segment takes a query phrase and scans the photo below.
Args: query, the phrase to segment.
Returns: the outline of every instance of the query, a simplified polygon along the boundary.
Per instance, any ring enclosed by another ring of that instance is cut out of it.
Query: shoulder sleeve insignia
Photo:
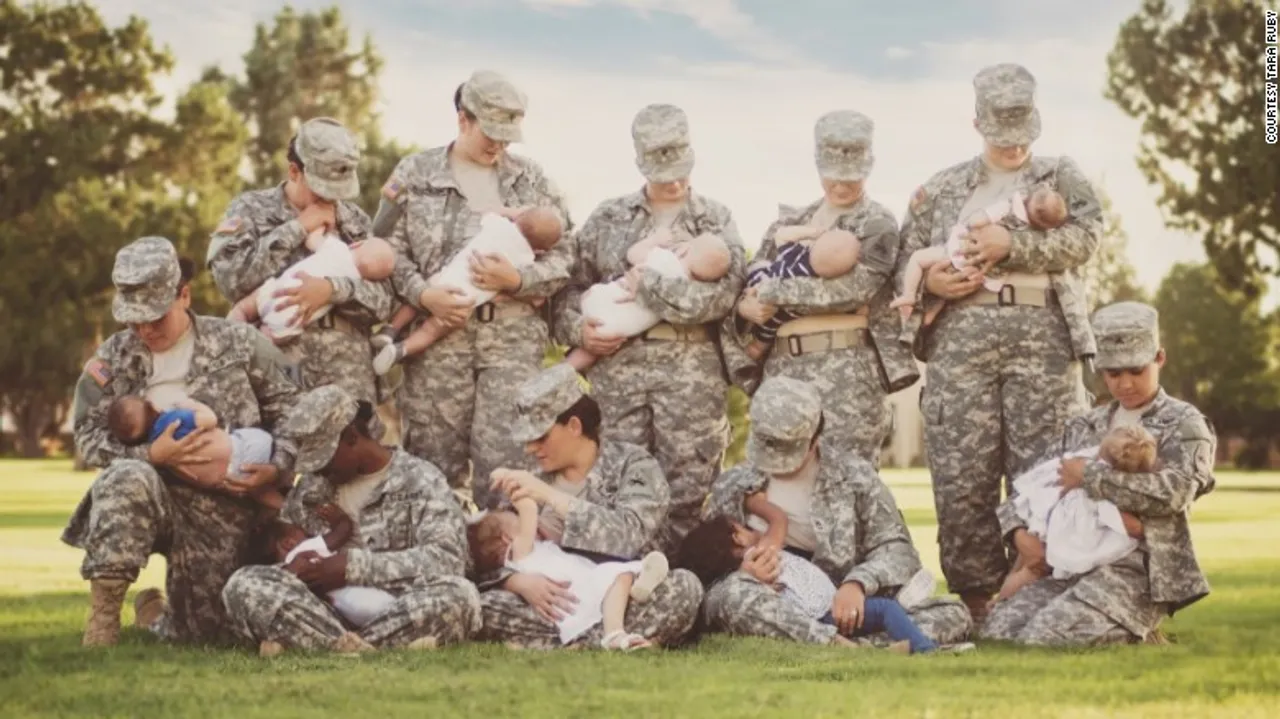
[[[225,218],[219,225],[213,234],[232,234],[238,232],[243,224],[243,219],[237,216]]]
[[[914,213],[919,211],[920,208],[927,199],[927,194],[923,185],[918,187],[911,197],[909,207],[910,211]]]
[[[96,357],[87,362],[84,368],[84,372],[92,378],[100,387],[104,387],[109,381],[111,377],[111,371],[104,361]]]
[[[392,202],[396,201],[404,188],[403,184],[398,179],[392,178],[382,187],[382,195]]]

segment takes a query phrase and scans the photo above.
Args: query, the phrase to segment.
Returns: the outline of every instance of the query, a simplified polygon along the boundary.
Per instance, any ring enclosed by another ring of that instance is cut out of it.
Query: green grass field
[[[1274,717],[1280,714],[1280,631],[1280,474],[1223,474],[1217,491],[1196,505],[1193,528],[1196,545],[1215,592],[1165,625],[1175,644],[1056,652],[983,645],[978,653],[960,656],[906,657],[712,636],[692,649],[624,656],[587,652],[514,652],[501,647],[473,645],[430,653],[390,652],[360,658],[290,655],[269,662],[247,652],[173,648],[130,628],[118,648],[86,651],[77,644],[88,602],[78,571],[79,553],[57,541],[64,522],[92,475],[71,473],[67,462],[12,462],[0,463],[0,716],[241,716],[245,717],[482,715],[555,718],[623,714],[637,716],[1025,717],[1158,716]],[[932,501],[925,473],[902,471],[888,476],[927,564],[937,567]],[[134,589],[163,583],[163,559],[156,557]]]

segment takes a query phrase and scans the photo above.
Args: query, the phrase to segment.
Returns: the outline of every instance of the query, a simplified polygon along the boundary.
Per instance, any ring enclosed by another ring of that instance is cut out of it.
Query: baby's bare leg
[[[583,348],[578,347],[571,350],[564,361],[580,373],[583,373],[595,364],[598,358]]]
[[[753,339],[746,348],[745,351],[751,359],[758,361],[762,360],[767,355],[772,344],[758,339]]]
[[[908,263],[908,267],[904,276],[903,293],[892,302],[890,306],[899,308],[904,320],[908,318],[915,303],[925,272],[938,262],[946,261],[947,257],[945,246],[937,246],[919,250],[913,253]]]
[[[257,306],[257,297],[258,291],[254,291],[236,303],[228,314],[227,319],[248,324],[254,324],[258,323],[260,319]]]
[[[390,321],[389,326],[393,328],[397,334],[410,324],[418,316],[418,311],[410,305],[404,305],[399,308]]]
[[[433,317],[427,319],[422,325],[410,333],[402,343],[404,348],[403,356],[411,356],[420,354],[437,341],[453,331]]]

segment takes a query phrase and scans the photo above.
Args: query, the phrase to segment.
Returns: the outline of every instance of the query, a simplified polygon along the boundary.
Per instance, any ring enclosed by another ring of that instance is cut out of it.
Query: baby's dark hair
[[[147,439],[150,428],[148,420],[154,411],[149,402],[141,397],[134,395],[125,395],[116,398],[109,405],[106,418],[108,430],[115,439],[125,446],[136,446],[141,444]],[[133,425],[132,409],[140,403],[144,409],[144,417],[139,427]]]
[[[720,515],[697,526],[685,537],[680,546],[676,563],[678,568],[687,569],[697,576],[704,586],[709,586],[738,568],[742,561],[736,556],[737,546],[734,540],[734,528],[728,516]]]
[[[481,576],[501,568],[505,563],[503,536],[501,522],[494,509],[485,516],[465,528],[469,551],[474,560],[476,574]]]

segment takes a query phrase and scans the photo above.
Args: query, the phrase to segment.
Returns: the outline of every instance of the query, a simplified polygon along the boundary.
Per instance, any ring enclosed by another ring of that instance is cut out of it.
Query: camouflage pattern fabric
[[[547,320],[537,314],[482,321],[478,313],[467,324],[404,363],[404,381],[397,398],[404,428],[402,444],[408,451],[437,465],[456,488],[466,485],[470,460],[473,496],[480,507],[488,503],[487,479],[491,470],[502,466],[533,469],[521,446],[509,437],[506,424],[514,411],[511,399],[517,386],[540,370],[548,338]],[[397,166],[384,186],[382,202],[374,222],[374,233],[391,241],[399,253],[392,283],[401,299],[421,310],[420,297],[430,277],[441,270],[479,228],[478,218],[462,195],[449,164],[450,145],[407,156]],[[521,271],[521,288],[511,296],[521,302],[550,297],[563,287],[570,275],[574,257],[572,226],[562,194],[535,162],[504,152],[497,164],[500,197],[506,207],[537,206],[556,209],[565,230],[561,242]]]
[[[79,504],[62,535],[64,543],[86,550],[80,573],[86,579],[120,579],[134,581],[152,553],[164,554],[168,561],[166,587],[169,609],[159,626],[168,639],[195,642],[222,642],[230,639],[218,594],[227,578],[248,559],[249,534],[257,508],[255,502],[202,492],[175,480],[167,480],[147,463],[149,446],[125,447],[112,438],[105,423],[108,406],[119,396],[143,393],[151,370],[151,354],[132,330],[114,334],[99,348],[77,383],[73,411],[77,449],[91,466],[105,467]],[[284,477],[292,474],[296,452],[293,442],[276,431],[297,395],[297,388],[285,373],[285,359],[257,330],[220,319],[194,316],[195,347],[187,379],[190,397],[211,407],[227,429],[260,426],[276,434],[272,461]]]
[[[725,397],[727,385],[716,343],[708,339],[670,340],[638,337],[628,340],[613,356],[601,358],[586,374],[603,414],[602,432],[607,437],[644,446],[660,462],[671,488],[671,514],[653,547],[671,553],[697,522],[697,512],[720,467],[729,436]],[[673,222],[672,233],[695,237],[705,233],[719,235],[731,250],[733,264],[724,278],[710,283],[662,276],[652,269],[644,270],[637,296],[663,320],[675,326],[704,325],[709,332],[731,311],[745,277],[745,252],[728,208],[693,191]],[[655,230],[653,218],[643,190],[599,204],[584,224],[578,236],[579,259],[574,275],[557,303],[556,339],[575,348],[582,345],[581,295],[591,286],[627,272],[626,250]]]
[[[442,473],[426,462],[397,449],[393,455],[383,483],[376,488],[358,517],[353,517],[357,532],[352,545],[343,549],[347,556],[346,582],[351,586],[365,586],[386,590],[398,599],[392,608],[358,631],[362,639],[377,647],[400,646],[430,636],[440,645],[464,641],[480,629],[479,595],[475,587],[464,578],[467,549],[463,514]],[[238,571],[227,583],[222,597],[237,634],[255,642],[269,640],[300,649],[329,649],[345,630],[336,612],[290,573],[278,566],[251,566]],[[282,509],[283,518],[302,527],[311,535],[323,532],[325,526],[314,510],[335,497],[333,486],[320,475],[305,475]]]

